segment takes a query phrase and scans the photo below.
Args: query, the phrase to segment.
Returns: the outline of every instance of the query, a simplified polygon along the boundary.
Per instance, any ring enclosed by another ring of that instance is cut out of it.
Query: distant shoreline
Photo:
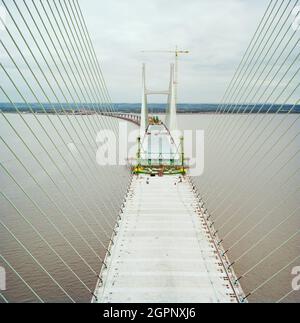
[[[36,114],[43,115],[41,114],[53,115],[57,114],[62,115],[86,115],[105,114],[111,111],[122,114],[140,114],[141,106],[139,103],[126,104],[126,103],[99,104],[89,103],[83,105],[74,103],[70,105],[65,103],[59,104],[55,103],[51,104],[41,103],[30,103],[29,105],[22,103],[16,103],[13,105],[9,103],[0,103],[0,111],[7,113],[18,113],[17,109],[23,114],[32,114],[31,110]],[[274,113],[279,114],[284,114],[288,113],[293,114],[300,114],[300,105],[296,105],[288,104],[284,105],[278,104],[275,105],[271,104],[256,103],[258,104],[241,105],[229,104],[224,105],[216,104],[177,104],[177,113],[183,115],[194,115],[199,114],[204,115],[217,114],[270,114]],[[165,114],[167,104],[149,104],[148,107],[150,115],[160,115]],[[223,113],[219,113],[220,109]]]
[[[215,111],[208,111],[210,112],[202,111],[196,111],[198,112],[190,111],[177,111],[177,114],[182,115],[234,115],[259,114],[263,115],[264,114],[288,114],[295,115],[300,113],[300,112],[296,111],[292,112],[282,111],[277,112],[271,111],[266,113],[266,112],[239,112],[240,113],[235,112],[231,112],[219,113]],[[65,116],[63,115],[76,116],[92,116],[96,115],[103,116],[112,116],[104,113],[94,113],[96,112],[90,113],[91,112],[85,113],[84,112],[80,113],[66,112],[59,111],[55,113],[53,112],[37,112],[31,113],[33,112],[28,112],[20,111],[21,116],[22,115],[49,115],[47,116],[54,115],[52,116],[58,115]],[[118,111],[118,113],[123,114],[138,114],[138,112],[122,111]],[[18,115],[19,113],[15,111],[5,111],[0,109],[3,113],[8,114],[14,114]],[[160,115],[164,115],[167,113],[163,112],[156,112],[153,114]]]

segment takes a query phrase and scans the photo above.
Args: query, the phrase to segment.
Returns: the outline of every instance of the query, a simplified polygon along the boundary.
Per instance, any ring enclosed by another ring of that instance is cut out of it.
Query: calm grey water
[[[99,241],[107,246],[120,204],[129,179],[129,171],[125,166],[100,168],[96,162],[96,143],[92,139],[96,134],[81,133],[80,124],[84,130],[84,120],[95,117],[69,117],[74,124],[68,135],[54,115],[50,117],[69,145],[65,146],[45,115],[36,116],[50,134],[60,153],[42,130],[34,116],[26,115],[26,120],[55,161],[58,167],[54,166],[52,161],[17,115],[10,114],[6,117],[18,131],[25,142],[47,171],[48,176],[4,119],[0,115],[0,134],[52,199],[56,202],[56,207],[36,185],[5,145],[0,140],[0,161],[36,204],[32,203],[0,166],[0,189],[14,205],[4,197],[0,197],[0,219],[30,251],[76,302],[89,302],[91,298],[89,292],[37,235],[20,215],[27,218],[90,289],[94,289],[97,278],[47,220],[43,214],[49,217],[65,237],[85,259],[95,272],[99,272],[101,264],[87,245],[70,226],[64,215],[71,221],[90,245],[102,258],[106,251]],[[224,238],[224,248],[229,248],[260,221],[265,216],[264,221],[231,249],[227,256],[233,261],[245,252],[245,256],[236,263],[235,269],[240,276],[283,243],[300,229],[299,206],[299,157],[297,153],[300,143],[297,135],[300,124],[297,115],[290,115],[249,117],[237,115],[215,117],[211,115],[179,115],[179,128],[192,130],[205,129],[205,166],[203,175],[194,179],[200,191],[204,196],[208,208],[213,214],[220,237]],[[68,302],[67,298],[12,237],[0,224],[0,252],[23,278],[46,302]],[[294,259],[300,254],[300,239],[299,234],[245,276],[242,281],[245,291],[249,292]],[[292,289],[292,268],[300,264],[300,258],[251,296],[250,301],[276,301]],[[10,302],[36,302],[36,298],[19,278],[0,259],[0,263],[7,271],[7,290],[4,294]],[[250,252],[246,251],[285,218],[284,223]],[[300,302],[300,292],[294,292],[286,300]],[[219,126],[217,132],[209,131],[214,124]],[[65,117],[61,117],[65,123],[70,122]],[[271,135],[260,150],[261,144]],[[250,135],[248,143],[242,142]],[[128,125],[129,129],[133,129],[134,125]],[[274,143],[276,148],[270,150]],[[42,215],[37,206],[43,211]]]
[[[50,122],[48,116],[38,115],[37,119],[32,115],[23,116],[53,160],[46,153],[18,115],[10,114],[6,117],[19,133],[41,165],[36,161],[22,142],[17,136],[4,118],[0,115],[0,132],[3,139],[21,160],[33,176],[32,179],[1,140],[0,147],[1,163],[22,187],[33,201],[29,199],[1,167],[0,174],[1,191],[12,201],[14,206],[4,197],[0,196],[0,219],[4,223],[68,293],[76,302],[88,302],[91,298],[89,291],[47,246],[18,213],[18,211],[27,218],[89,288],[93,290],[96,284],[97,278],[91,270],[79,257],[63,238],[64,236],[86,261],[97,274],[100,270],[101,263],[88,244],[103,258],[105,254],[104,246],[108,245],[116,219],[129,179],[129,170],[125,167],[100,167],[96,162],[96,133],[89,134],[84,122],[91,127],[90,120],[95,121],[93,117],[70,117],[73,129],[66,116],[61,116],[61,124],[55,115],[49,117],[64,139],[65,145]],[[48,277],[16,241],[7,230],[0,224],[0,253],[38,294],[44,300],[50,302],[61,302],[68,301],[67,297]],[[11,270],[0,259],[0,263],[7,271],[7,290],[5,294],[8,300],[14,302],[33,302],[37,299]],[[56,205],[47,197],[35,183],[33,177],[44,188]],[[50,135],[51,141],[40,128],[39,120]],[[47,215],[62,234],[60,234],[47,219]],[[68,127],[69,134],[63,129],[62,122]],[[88,243],[84,242],[76,230],[77,229]],[[103,122],[103,128],[108,126],[106,118]],[[48,176],[42,167],[47,170]],[[70,222],[74,225],[72,229]]]
[[[215,117],[211,115],[183,116],[179,119],[181,128],[205,129],[205,166],[203,175],[194,180],[197,185],[215,222],[215,226],[219,231],[220,239],[224,238],[223,245],[225,249],[232,248],[228,253],[229,258],[232,262],[244,255],[234,266],[237,276],[243,275],[253,268],[241,281],[243,287],[246,294],[253,290],[300,255],[300,229],[300,200],[299,189],[300,177],[299,170],[300,158],[299,154],[300,142],[299,135],[300,115],[271,115],[232,115]],[[294,266],[300,266],[299,258],[253,294],[248,301],[261,301],[272,302],[277,301],[292,290],[292,281],[295,276],[290,275]],[[300,302],[300,291],[291,293],[284,301]],[[284,245],[285,241],[294,235],[296,236]],[[251,247],[259,241],[261,242],[250,251]]]

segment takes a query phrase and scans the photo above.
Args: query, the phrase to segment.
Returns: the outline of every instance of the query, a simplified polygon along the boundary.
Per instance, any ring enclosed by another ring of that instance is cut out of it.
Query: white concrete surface
[[[129,198],[126,204],[118,232],[111,250],[111,256],[106,259],[108,267],[102,271],[103,283],[98,285],[96,289],[97,301],[105,303],[174,303],[231,302],[237,302],[235,294],[229,282],[224,268],[209,234],[204,220],[196,208],[197,204],[191,186],[186,179],[180,184],[178,176],[150,178],[148,185],[146,176],[134,177],[132,184]]]

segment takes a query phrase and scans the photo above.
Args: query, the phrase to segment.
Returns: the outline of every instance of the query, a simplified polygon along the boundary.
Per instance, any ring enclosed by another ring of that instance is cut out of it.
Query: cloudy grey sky
[[[80,3],[88,25],[112,97],[115,102],[139,102],[141,89],[141,64],[146,61],[147,69],[148,87],[161,90],[166,89],[168,84],[169,70],[169,63],[173,60],[169,54],[142,54],[140,50],[172,50],[177,44],[180,48],[191,50],[190,54],[181,58],[180,63],[180,80],[179,101],[193,103],[210,103],[219,102],[268,4],[269,0],[120,0],[81,0]],[[151,102],[164,102],[164,97],[154,97]]]

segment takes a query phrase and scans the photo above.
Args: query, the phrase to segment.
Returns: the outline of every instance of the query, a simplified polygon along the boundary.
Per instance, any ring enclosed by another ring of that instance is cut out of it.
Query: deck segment
[[[151,177],[141,176],[135,176],[133,180],[123,216],[119,223],[118,232],[111,250],[111,256],[106,257],[107,267],[102,272],[103,283],[99,283],[96,289],[97,302],[104,303],[171,303],[237,302],[235,292],[229,282],[228,276],[209,233],[204,220],[199,212],[197,201],[191,186],[187,179],[180,180],[180,176]]]

